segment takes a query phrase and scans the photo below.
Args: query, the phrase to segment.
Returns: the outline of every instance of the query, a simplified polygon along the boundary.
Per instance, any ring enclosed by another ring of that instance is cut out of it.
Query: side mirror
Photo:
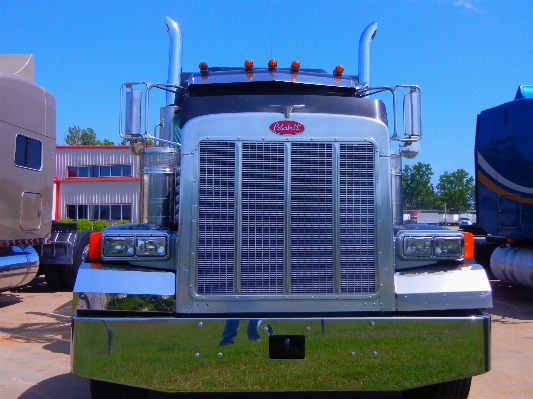
[[[416,139],[415,141],[421,139],[422,133],[421,110],[421,103],[420,94],[415,92],[416,91],[412,90],[408,93],[404,93],[403,109],[404,129],[404,133],[405,137]]]
[[[126,94],[126,98],[125,133],[126,137],[137,136],[141,135],[141,109],[142,91],[127,91]]]

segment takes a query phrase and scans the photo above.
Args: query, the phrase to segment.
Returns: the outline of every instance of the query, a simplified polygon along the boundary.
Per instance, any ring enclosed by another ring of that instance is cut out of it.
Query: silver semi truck
[[[34,55],[0,55],[0,134],[5,152],[0,161],[0,291],[9,289],[29,283],[36,275],[45,274],[46,280],[52,289],[72,289],[79,265],[84,261],[88,250],[89,232],[76,230],[76,225],[62,225],[52,220],[54,181],[54,162],[56,142],[56,98],[48,91],[34,82]]]
[[[177,23],[167,17],[166,26],[171,39],[168,83],[127,83],[122,86],[120,135],[129,141],[132,151],[141,157],[141,223],[108,228],[91,236],[90,263],[81,265],[74,290],[71,361],[73,373],[90,379],[92,398],[143,397],[151,390],[175,392],[224,392],[401,390],[405,398],[467,398],[472,377],[490,370],[490,316],[483,310],[492,307],[491,288],[483,268],[473,261],[473,236],[437,226],[403,225],[401,198],[401,157],[414,157],[422,137],[420,91],[417,86],[376,87],[370,85],[370,47],[378,25],[372,22],[362,33],[359,44],[359,77],[345,76],[340,65],[333,72],[302,68],[297,60],[284,69],[273,58],[263,68],[246,59],[243,67],[210,67],[202,61],[197,72],[181,72],[181,34]],[[149,122],[151,93],[159,88],[167,93],[153,132]],[[391,121],[382,101],[371,96],[383,90],[391,94],[394,103]],[[398,135],[397,99],[402,93],[404,132]],[[399,152],[390,148],[399,142]],[[156,146],[145,146],[150,139]]]

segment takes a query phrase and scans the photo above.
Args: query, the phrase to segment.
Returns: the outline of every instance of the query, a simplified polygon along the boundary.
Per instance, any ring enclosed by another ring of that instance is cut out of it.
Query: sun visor
[[[34,58],[32,54],[4,54],[0,56],[0,73],[12,74],[30,81],[35,83],[34,72]]]
[[[515,100],[520,99],[529,98],[533,98],[533,85],[520,85],[515,96]]]

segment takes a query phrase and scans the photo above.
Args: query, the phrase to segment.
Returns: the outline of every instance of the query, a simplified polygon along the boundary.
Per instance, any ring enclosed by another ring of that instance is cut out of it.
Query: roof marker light
[[[268,65],[268,69],[271,70],[275,70],[277,67],[277,60],[275,59],[271,59],[270,61],[269,59]]]
[[[299,61],[297,60],[296,60],[291,63],[291,70],[295,72],[299,71],[301,65]]]
[[[344,71],[344,67],[341,65],[337,65],[339,66],[336,66],[333,72],[333,74],[338,76],[342,75]]]
[[[199,64],[199,68],[201,72],[207,72],[208,70],[208,64],[206,62],[202,62]]]
[[[244,66],[246,70],[252,70],[254,66],[254,65],[252,60],[247,60],[244,62]]]

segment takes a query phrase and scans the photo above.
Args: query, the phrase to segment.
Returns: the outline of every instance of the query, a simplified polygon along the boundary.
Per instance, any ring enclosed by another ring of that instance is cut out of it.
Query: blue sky
[[[304,67],[332,70],[338,64],[345,66],[345,74],[357,74],[357,50],[360,33],[372,21],[378,22],[378,31],[372,47],[372,85],[417,84],[422,88],[424,135],[419,156],[403,165],[419,162],[431,164],[436,185],[440,174],[461,168],[474,175],[474,140],[476,117],[481,110],[512,100],[519,84],[533,84],[533,0],[422,0],[328,1],[232,0],[104,1],[0,0],[0,54],[35,54],[35,81],[53,93],[57,102],[57,142],[62,145],[69,126],[92,127],[99,138],[118,142],[118,113],[120,84],[129,81],[167,82],[168,36],[165,30],[165,16],[169,15],[179,23],[183,34],[183,71],[195,71],[202,60],[213,66],[239,66],[247,59],[253,59],[257,66],[264,66],[273,55],[281,66],[287,66],[297,58]]]

